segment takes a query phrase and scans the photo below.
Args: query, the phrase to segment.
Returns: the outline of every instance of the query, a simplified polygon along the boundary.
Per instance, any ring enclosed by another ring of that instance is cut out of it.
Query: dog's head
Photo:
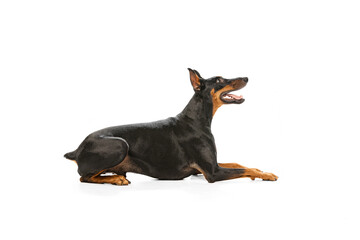
[[[220,76],[218,76],[207,79],[202,78],[199,73],[195,70],[188,68],[190,73],[190,77],[191,83],[196,94],[198,94],[204,97],[211,97],[213,108],[213,116],[217,109],[224,104],[242,104],[245,100],[241,94],[240,96],[233,94],[229,93],[241,89],[247,85],[248,79],[247,77],[243,77],[231,79],[226,79]]]

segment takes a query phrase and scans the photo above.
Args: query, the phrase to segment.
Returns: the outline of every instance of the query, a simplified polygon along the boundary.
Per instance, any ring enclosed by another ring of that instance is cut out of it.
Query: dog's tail
[[[72,152],[70,152],[65,154],[64,157],[70,160],[76,160],[76,150]]]

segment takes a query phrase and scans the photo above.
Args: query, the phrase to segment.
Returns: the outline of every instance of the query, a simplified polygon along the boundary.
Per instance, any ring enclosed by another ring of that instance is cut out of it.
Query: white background
[[[1,234],[7,239],[126,239],[359,239],[359,121],[360,60],[359,7],[355,1],[195,1],[89,1],[0,1],[1,150]],[[188,178],[182,181],[160,181],[140,175],[128,174],[131,186],[100,185],[80,183],[75,163],[62,158],[63,154],[76,148],[87,134],[107,126],[157,120],[177,115],[185,106],[193,94],[186,67],[196,68],[204,77],[219,75],[226,77],[249,77],[249,83],[241,92],[246,101],[243,105],[222,106],[215,115],[212,127],[217,143],[219,162],[235,162],[275,173],[280,177],[276,183],[240,179],[209,184],[201,176]]]

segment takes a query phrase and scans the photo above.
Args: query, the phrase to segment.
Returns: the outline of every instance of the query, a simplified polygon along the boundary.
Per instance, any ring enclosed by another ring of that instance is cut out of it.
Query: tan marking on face
[[[234,87],[230,86],[232,85],[228,85],[216,92],[215,93],[215,89],[212,89],[211,92],[212,99],[213,105],[213,111],[212,115],[214,116],[214,115],[218,108],[222,106],[224,103],[220,98],[221,93],[223,93],[225,91],[229,91],[234,90]]]

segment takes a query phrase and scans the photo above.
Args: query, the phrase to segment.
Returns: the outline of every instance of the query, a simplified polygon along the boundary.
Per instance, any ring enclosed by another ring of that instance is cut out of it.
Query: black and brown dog
[[[211,130],[212,119],[218,108],[224,104],[242,104],[245,98],[229,93],[247,86],[248,78],[226,79],[222,77],[214,77],[204,80],[196,70],[189,69],[191,83],[195,92],[189,103],[181,113],[174,117],[159,121],[140,124],[135,124],[105,128],[89,135],[80,145],[77,150],[65,154],[66,158],[76,161],[78,168],[78,172],[81,176],[80,181],[94,183],[109,183],[119,185],[126,185],[130,183],[125,177],[127,172],[133,172],[164,180],[179,180],[195,174],[203,174],[208,182],[212,183],[216,181],[247,177],[253,179],[258,178],[271,181],[276,181],[278,177],[271,173],[266,173],[254,168],[248,168],[235,163],[218,163],[215,142]],[[103,176],[104,173],[115,173],[116,175]]]

